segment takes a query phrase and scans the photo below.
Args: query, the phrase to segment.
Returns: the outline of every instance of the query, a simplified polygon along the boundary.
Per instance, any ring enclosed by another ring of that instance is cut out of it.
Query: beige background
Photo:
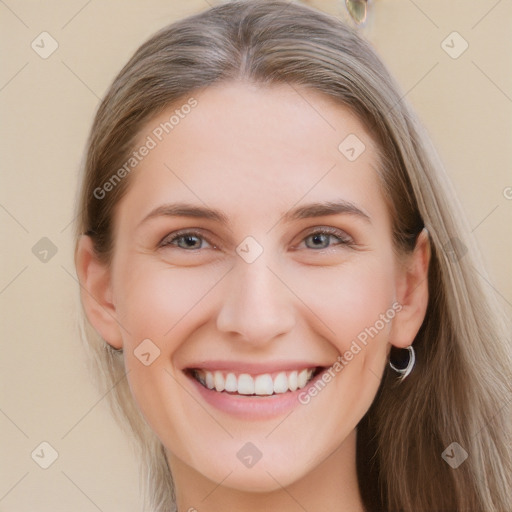
[[[2,444],[0,478],[0,512],[49,511],[142,511],[135,460],[129,442],[111,419],[104,400],[86,372],[83,353],[75,329],[77,286],[72,259],[72,223],[77,173],[87,135],[96,107],[114,76],[143,40],[169,22],[208,7],[207,0],[154,0],[146,2],[111,0],[34,1],[0,0],[0,33],[3,61],[0,73],[1,161],[0,217],[2,233],[2,268],[0,276],[1,340],[1,363],[0,428]],[[512,282],[510,269],[512,210],[512,88],[511,53],[512,2],[492,0],[374,0],[368,25],[362,30],[375,45],[427,127],[452,178],[490,272],[488,281],[508,314],[512,315]],[[42,31],[48,31],[60,46],[51,56],[43,60],[30,46]],[[455,60],[444,51],[440,43],[455,30],[469,43],[468,50]],[[39,467],[30,454],[44,440],[59,453],[56,462],[46,470]],[[31,250],[42,237],[48,237],[58,250],[45,264]],[[337,15],[346,16],[342,0],[309,2]]]

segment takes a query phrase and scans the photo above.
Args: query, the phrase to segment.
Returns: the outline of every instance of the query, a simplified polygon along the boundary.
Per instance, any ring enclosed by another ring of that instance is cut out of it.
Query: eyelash
[[[336,228],[330,227],[319,227],[311,231],[305,236],[301,242],[312,236],[321,234],[325,235],[329,235],[339,240],[334,244],[330,244],[327,248],[311,249],[316,250],[329,249],[333,245],[349,246],[350,247],[354,246],[355,244],[353,240],[349,235],[342,231]]]
[[[339,245],[353,247],[355,244],[351,237],[339,229],[330,227],[320,227],[309,232],[301,241],[301,243],[311,236],[318,235],[329,235],[338,239],[338,242],[334,244],[330,244],[326,247],[317,249],[311,248],[307,248],[314,251],[318,251],[328,249],[333,245],[337,246]],[[173,245],[175,245],[177,249],[187,250],[176,245],[176,241],[187,236],[193,236],[205,241],[210,244],[213,248],[217,248],[215,244],[211,243],[201,232],[189,229],[170,234],[163,238],[160,242],[158,246],[164,248]],[[190,249],[190,252],[197,251],[200,249]],[[297,246],[293,248],[296,250]]]

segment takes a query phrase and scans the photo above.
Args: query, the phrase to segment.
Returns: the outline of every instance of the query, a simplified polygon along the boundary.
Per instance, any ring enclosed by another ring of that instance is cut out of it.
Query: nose
[[[295,312],[293,302],[293,295],[279,277],[279,273],[269,268],[263,255],[254,262],[249,264],[242,260],[238,261],[233,269],[228,275],[223,301],[217,319],[217,327],[221,332],[235,336],[246,343],[256,345],[263,345],[270,342],[279,336],[291,331],[295,324]]]

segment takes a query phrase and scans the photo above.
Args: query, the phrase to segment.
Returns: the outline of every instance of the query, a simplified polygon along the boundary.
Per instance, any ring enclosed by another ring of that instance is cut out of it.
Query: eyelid
[[[305,233],[301,233],[301,238],[299,244],[294,245],[293,248],[296,249],[300,243],[304,242],[305,239],[310,236],[316,234],[323,234],[332,235],[336,237],[340,240],[340,245],[356,245],[354,239],[347,233],[344,230],[330,226],[315,226],[307,229]]]
[[[161,248],[166,247],[172,245],[173,241],[182,236],[189,235],[193,235],[206,241],[213,248],[217,248],[216,244],[210,241],[209,237],[205,235],[203,230],[199,228],[185,228],[169,233],[168,233],[158,242],[157,247]],[[165,242],[168,238],[169,242]]]

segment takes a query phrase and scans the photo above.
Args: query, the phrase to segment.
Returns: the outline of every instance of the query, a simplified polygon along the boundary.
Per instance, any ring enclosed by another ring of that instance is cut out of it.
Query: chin
[[[261,461],[256,465],[260,467],[246,468],[242,467],[230,468],[226,468],[222,475],[216,472],[212,481],[219,482],[225,478],[223,485],[241,492],[248,493],[270,493],[281,489],[290,485],[301,478],[300,476],[289,470],[293,467],[297,468],[296,463],[288,462],[284,468],[281,464],[279,467],[272,466],[265,466]],[[232,471],[227,478],[226,475]]]

